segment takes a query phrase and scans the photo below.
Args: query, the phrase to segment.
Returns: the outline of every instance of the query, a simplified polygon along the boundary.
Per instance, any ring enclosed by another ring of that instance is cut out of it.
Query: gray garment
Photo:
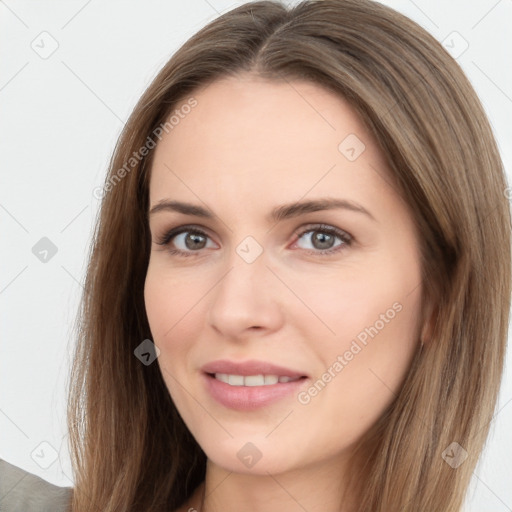
[[[0,458],[0,512],[66,512],[71,508],[72,487],[60,487],[52,484],[39,477],[5,461]]]

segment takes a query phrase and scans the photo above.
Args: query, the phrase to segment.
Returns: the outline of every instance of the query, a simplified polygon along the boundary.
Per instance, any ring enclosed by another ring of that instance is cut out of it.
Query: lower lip
[[[260,386],[232,386],[219,380],[208,374],[203,373],[203,377],[207,388],[212,397],[225,407],[238,410],[245,411],[253,410],[270,405],[294,393],[297,394],[307,379],[304,378],[291,382]]]

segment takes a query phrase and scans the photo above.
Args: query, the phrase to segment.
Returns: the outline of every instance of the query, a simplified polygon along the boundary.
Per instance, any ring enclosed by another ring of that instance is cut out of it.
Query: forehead
[[[196,103],[193,108],[184,109],[177,122],[162,138],[155,150],[150,183],[151,204],[173,193],[189,198],[194,195],[208,199],[214,192],[224,198],[242,201],[266,189],[266,197],[272,198],[274,203],[283,202],[283,197],[295,201],[313,189],[324,195],[342,187],[341,192],[351,191],[354,200],[364,189],[368,192],[381,186],[386,164],[373,137],[350,104],[340,96],[314,83],[303,81],[270,81],[246,75],[216,81],[196,91],[175,106],[178,111],[193,97]],[[355,149],[359,156],[354,160],[346,149]]]
[[[273,149],[277,147],[284,149],[302,147],[303,140],[307,138],[311,144],[321,145],[326,149],[342,135],[356,132],[363,138],[368,139],[370,135],[362,122],[349,103],[342,97],[314,83],[306,81],[271,81],[248,75],[242,75],[218,80],[198,90],[192,95],[198,104],[192,109],[188,109],[188,113],[174,118],[178,123],[172,127],[172,137],[163,137],[177,145],[188,144],[193,145],[198,138],[203,145],[210,143],[217,147],[232,146],[236,143],[242,143],[246,150],[264,141]],[[189,98],[185,98],[175,107],[178,111],[186,104]]]

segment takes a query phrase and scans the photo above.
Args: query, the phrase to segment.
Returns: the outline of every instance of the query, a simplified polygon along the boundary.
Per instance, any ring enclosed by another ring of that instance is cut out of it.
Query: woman
[[[246,510],[372,511],[458,511],[486,439],[501,383],[510,303],[510,217],[503,166],[484,111],[464,74],[439,43],[416,24],[387,7],[367,0],[306,1],[290,9],[273,2],[248,3],[217,18],[185,43],[160,72],[139,101],[122,134],[111,163],[87,275],[70,396],[69,425],[75,481],[71,510],[217,511]]]

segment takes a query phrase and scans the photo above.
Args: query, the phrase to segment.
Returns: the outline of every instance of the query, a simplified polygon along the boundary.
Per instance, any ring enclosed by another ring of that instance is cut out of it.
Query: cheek
[[[154,342],[159,346],[162,341],[165,333],[173,324],[173,319],[172,317],[175,313],[175,308],[173,302],[173,297],[168,286],[158,278],[155,272],[150,269],[146,277],[144,292],[145,308]]]
[[[308,276],[288,276],[287,283],[299,300],[291,300],[286,307],[294,313],[294,322],[301,322],[301,328],[307,332],[316,333],[316,337],[325,340],[330,346],[343,347],[357,336],[364,342],[366,331],[376,324],[378,329],[382,331],[382,317],[385,322],[385,330],[389,331],[387,320],[402,322],[406,315],[397,313],[397,309],[413,301],[415,297],[411,293],[412,286],[406,286],[411,281],[388,268],[358,268],[354,267],[338,268]]]
[[[379,333],[378,338],[386,338],[385,333],[398,340],[407,339],[415,330],[420,311],[421,271],[418,254],[407,245],[402,247],[385,246],[360,258],[351,258],[349,263],[340,267],[328,266],[310,275],[303,273],[300,279],[291,275],[294,291],[308,309],[305,313],[311,329],[314,327],[319,335],[341,348],[358,336],[362,343],[371,336],[370,331],[374,333],[376,328]]]
[[[419,316],[421,304],[421,286],[416,286],[419,275],[412,266],[410,273],[404,273],[404,266],[370,271],[351,280],[347,277],[336,282],[326,283],[323,289],[328,292],[321,298],[311,293],[308,298],[310,306],[336,334],[321,337],[316,348],[324,366],[320,371],[325,373],[316,376],[320,381],[313,391],[315,406],[333,416],[335,425],[345,425],[348,434],[355,436],[371,426],[398,393],[419,341]]]
[[[194,311],[193,306],[197,301],[198,292],[196,288],[187,284],[185,279],[176,279],[175,274],[160,268],[159,264],[149,265],[145,282],[144,296],[146,311],[154,343],[159,347],[161,351],[167,352],[171,348],[178,348],[174,342],[181,338],[178,334],[188,322],[189,315],[193,317]]]
[[[360,268],[348,267],[337,273],[332,271],[327,275],[316,275],[313,280],[305,279],[295,284],[295,292],[309,309],[302,315],[297,315],[296,320],[301,322],[299,328],[307,334],[307,339],[315,339],[314,351],[323,364],[319,371],[325,371],[333,366],[340,356],[344,358],[343,370],[335,371],[337,383],[331,387],[348,386],[362,398],[367,390],[371,395],[376,389],[389,396],[389,389],[397,389],[407,369],[419,339],[419,322],[421,303],[420,268],[413,261],[406,265],[393,259],[381,257],[380,264],[367,265],[363,272]],[[357,399],[353,405],[357,408]]]
[[[189,371],[186,363],[188,359],[187,355],[192,346],[190,340],[199,337],[195,330],[202,324],[196,320],[199,310],[197,288],[187,284],[187,280],[177,279],[174,272],[171,276],[169,271],[156,265],[149,265],[144,288],[144,296],[146,311],[153,341],[160,351],[157,361],[164,381],[171,397],[178,408],[182,411],[188,409],[188,404],[186,395],[179,384],[185,382]]]
[[[177,322],[179,317],[183,315],[182,311],[184,304],[187,300],[187,296],[194,287],[185,285],[186,279],[178,277],[180,273],[170,267],[169,263],[166,264],[165,255],[161,254],[151,256],[146,276],[144,288],[144,295],[146,310],[152,329],[154,335],[161,334],[163,329],[165,333]]]
[[[204,324],[206,302],[204,299],[212,285],[207,279],[197,275],[193,271],[189,272],[185,268],[178,271],[157,260],[149,265],[144,288],[144,296],[146,312],[154,343],[160,349],[159,364],[170,371],[182,374],[191,369],[186,366],[188,359],[188,352],[194,348],[194,341],[200,339]]]

